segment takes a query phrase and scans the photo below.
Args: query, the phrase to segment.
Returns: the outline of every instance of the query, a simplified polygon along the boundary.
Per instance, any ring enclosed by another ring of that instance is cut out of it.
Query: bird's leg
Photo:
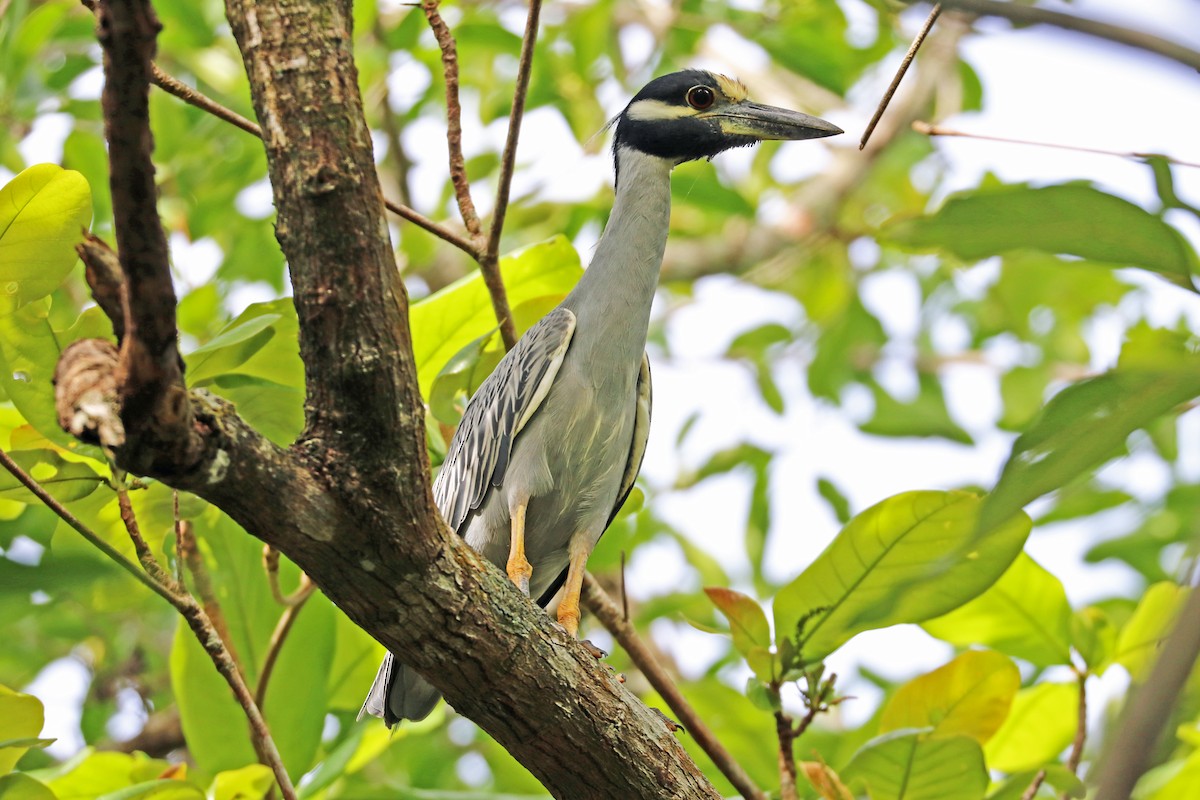
[[[511,529],[510,552],[506,567],[506,571],[510,579],[522,592],[526,597],[530,597],[530,579],[532,575],[532,567],[526,558],[525,549],[525,521],[528,499],[521,499],[513,510],[511,516]]]
[[[586,562],[590,553],[590,548],[572,548],[569,564],[568,573],[564,587],[563,596],[558,606],[557,617],[559,624],[563,626],[573,638],[577,635],[580,613],[579,603]]]

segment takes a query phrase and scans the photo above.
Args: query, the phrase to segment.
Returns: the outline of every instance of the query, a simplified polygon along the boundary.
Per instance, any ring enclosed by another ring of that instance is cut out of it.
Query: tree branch
[[[1123,800],[1129,796],[1145,769],[1189,675],[1200,657],[1200,588],[1191,587],[1188,597],[1174,625],[1147,680],[1134,691],[1125,705],[1115,729],[1116,734],[1099,761],[1098,800]]]
[[[447,132],[446,137],[449,154],[449,172],[455,195],[464,224],[472,239],[479,240],[482,236],[481,224],[472,199],[462,151],[461,107],[459,97],[459,74],[456,44],[452,34],[439,13],[439,0],[423,0],[421,6],[441,51],[447,110]]]
[[[1112,156],[1145,162],[1149,158],[1159,158],[1169,164],[1200,169],[1200,163],[1187,161],[1161,154],[1110,150],[1076,145],[1011,138],[971,133],[948,128],[922,121],[914,121],[911,126],[914,131],[933,137],[937,136],[954,137],[1063,150],[1086,153]]]
[[[1200,71],[1200,53],[1175,42],[1146,33],[1107,23],[1034,6],[999,0],[943,0],[942,6],[977,15],[1002,17],[1015,23],[1029,25],[1044,24],[1106,40],[1163,56]]]
[[[487,244],[480,262],[481,270],[490,295],[506,349],[514,347],[517,338],[505,287],[499,271],[499,247],[509,201],[517,148],[527,95],[540,18],[541,0],[528,0],[529,7],[519,60],[517,76],[505,145],[502,153],[494,213],[488,232]]]
[[[629,657],[671,709],[682,725],[739,793],[748,800],[766,800],[766,796],[724,746],[691,705],[627,619],[625,615],[595,578],[588,572],[584,580],[582,598],[588,609],[624,649]]]
[[[157,65],[152,65],[152,80],[154,84],[168,93],[227,122],[252,135],[262,139],[261,127],[161,70]],[[400,203],[385,198],[384,203],[388,210],[468,254],[473,258],[477,258],[480,251],[476,244],[447,227],[423,215],[408,205],[405,185],[401,184],[402,197]],[[398,158],[404,159],[402,151],[398,150]],[[389,127],[385,121],[385,131]]]
[[[116,378],[127,442],[134,452],[157,451],[169,445],[171,463],[189,463],[199,455],[200,443],[193,434],[190,407],[185,400],[180,356],[176,345],[175,296],[170,272],[166,238],[158,216],[148,104],[149,80],[159,23],[147,0],[113,0],[98,4],[98,36],[104,52],[105,83],[102,98],[109,155],[115,231],[127,298],[120,363]],[[135,472],[144,472],[151,466],[139,464]],[[151,449],[138,447],[142,442],[153,443]]]
[[[255,700],[261,708],[265,701],[269,684],[278,656],[297,617],[316,587],[306,576],[302,576],[301,585],[282,613],[272,634],[260,669],[258,682],[255,692]]]
[[[943,6],[935,3],[918,33],[912,42],[886,91],[860,139],[859,151],[865,148],[872,134],[909,68],[919,49],[941,13]]]

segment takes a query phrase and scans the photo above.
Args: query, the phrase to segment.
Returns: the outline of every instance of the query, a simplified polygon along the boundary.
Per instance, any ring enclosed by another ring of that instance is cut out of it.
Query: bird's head
[[[657,78],[646,85],[614,121],[616,125],[614,152],[628,148],[677,163],[711,157],[728,149],[750,145],[763,140],[801,140],[825,137],[842,133],[840,128],[822,119],[798,112],[750,102],[745,87],[737,80],[703,70],[685,70]]]

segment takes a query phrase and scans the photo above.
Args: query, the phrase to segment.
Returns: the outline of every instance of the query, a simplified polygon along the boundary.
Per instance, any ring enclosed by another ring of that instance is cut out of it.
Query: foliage
[[[1165,321],[1148,310],[1154,292],[1193,293],[1197,254],[1166,209],[1191,215],[1162,159],[1147,162],[1162,206],[1148,209],[1091,184],[1003,185],[994,179],[943,200],[929,141],[901,132],[844,192],[813,212],[815,231],[796,239],[758,220],[755,210],[820,183],[786,177],[787,149],[763,145],[736,171],[689,165],[675,178],[672,246],[719,262],[668,263],[652,340],[655,365],[687,366],[671,328],[710,286],[752,289],[803,311],[786,321],[758,319],[720,350],[719,361],[749,379],[745,411],[763,430],[727,437],[723,421],[699,412],[673,432],[684,458],[674,483],[644,484],[645,505],[626,507],[590,563],[596,574],[613,574],[623,551],[634,565],[676,556],[681,574],[668,590],[633,591],[633,623],[664,642],[729,630],[708,660],[674,647],[684,692],[759,786],[779,787],[775,724],[824,709],[804,734],[806,796],[892,798],[1020,798],[1040,771],[1055,792],[1084,793],[1064,754],[1077,740],[1080,696],[1114,668],[1143,683],[1188,591],[1179,585],[1195,552],[1200,489],[1190,479],[1179,431],[1200,390],[1196,338],[1183,319]],[[271,773],[257,763],[243,716],[198,643],[165,605],[82,540],[5,472],[0,475],[0,613],[7,641],[0,662],[0,798],[265,798]],[[54,418],[51,380],[59,352],[75,339],[112,335],[105,317],[89,305],[73,249],[82,227],[112,233],[92,19],[78,4],[14,0],[0,25],[0,166],[11,175],[0,195],[0,446],[109,545],[133,556],[117,507],[116,477],[100,452],[64,435]],[[304,376],[282,262],[262,195],[266,171],[259,142],[158,91],[151,95],[162,214],[174,246],[188,383],[232,400],[246,420],[284,445],[303,427]],[[382,649],[318,593],[305,604],[280,651],[263,707],[301,797],[542,797],[542,787],[491,740],[444,709],[393,734],[353,720]],[[905,41],[887,4],[852,3],[874,31],[849,43],[846,4],[763,1],[759,12],[738,4],[683,0],[669,26],[652,27],[633,3],[600,0],[557,7],[544,24],[528,101],[531,120],[560,120],[587,149],[610,111],[594,89],[599,81],[623,96],[646,76],[692,62],[716,27],[757,43],[775,61],[770,73],[812,104],[848,94]],[[793,369],[802,354],[806,394],[868,436],[967,448],[981,435],[1017,434],[999,478],[986,494],[966,483],[930,489],[914,462],[908,491],[859,508],[860,492],[821,473],[811,486],[782,486],[788,447],[767,442],[803,396]],[[411,323],[435,464],[468,396],[500,356],[488,291],[461,253],[412,225],[391,232],[414,303]],[[453,189],[427,162],[395,151],[415,144],[386,130],[443,124],[440,53],[418,8],[357,3],[355,42],[370,121],[386,145],[379,164],[387,189],[438,219],[448,216]],[[579,277],[579,248],[595,234],[610,202],[607,188],[568,205],[531,190],[510,209],[502,269],[519,331],[554,305]],[[178,514],[195,527],[201,560],[250,687],[260,682],[271,637],[285,610],[270,590],[259,545],[214,507],[183,495]],[[249,116],[244,76],[217,2],[161,3],[160,66]],[[518,42],[503,4],[466,4],[443,9],[456,34],[475,132],[507,115]],[[862,632],[911,622],[956,650],[941,666],[916,677],[842,676],[883,690],[880,705],[839,697],[821,665]],[[1056,563],[1023,553],[1024,545],[1069,524],[1087,533],[1090,560],[1124,565],[1136,579],[1083,604],[1070,601]],[[1200,684],[1194,674],[1172,715],[1178,734],[1158,751],[1141,797],[1188,797],[1200,783]],[[670,495],[715,491],[731,475],[749,496],[743,528],[720,531],[742,556],[733,562],[667,521]],[[66,659],[90,676],[78,752],[47,751],[41,700],[23,691],[48,664]],[[955,360],[975,360],[992,373],[1000,416],[983,431],[961,419],[947,399]],[[130,493],[150,550],[175,569],[175,498],[153,481]],[[917,330],[898,334],[869,296],[870,282],[893,275],[918,289]],[[168,718],[175,709],[182,732],[158,757],[99,749],[146,719]],[[19,146],[52,114],[70,120],[59,165],[26,163]],[[1123,309],[1120,356],[1100,364],[1082,329]],[[829,545],[796,574],[780,574],[771,554],[818,533]],[[1124,459],[1165,474],[1162,491],[1135,493],[1106,467]],[[780,494],[810,494],[815,512],[803,532],[780,529]],[[977,84],[968,64],[952,59],[942,80],[969,103]],[[1092,724],[1081,758],[1089,771],[1115,728],[1110,718]],[[500,155],[488,145],[467,163],[473,182],[494,181]],[[724,255],[739,236],[773,243],[746,263]],[[621,42],[650,35],[650,61],[641,64]],[[688,738],[684,741],[724,793],[732,789]],[[279,573],[285,593],[298,585],[298,571],[285,561]],[[911,380],[906,391],[884,376],[898,365]],[[619,648],[609,659],[614,669],[635,672]],[[949,327],[963,334],[949,347],[937,333]]]

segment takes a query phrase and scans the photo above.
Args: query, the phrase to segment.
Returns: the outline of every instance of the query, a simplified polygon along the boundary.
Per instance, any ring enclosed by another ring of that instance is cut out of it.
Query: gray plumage
[[[529,595],[544,606],[567,580],[559,621],[576,611],[584,562],[634,485],[649,434],[651,383],[645,348],[650,312],[669,229],[671,168],[680,163],[766,138],[785,139],[813,138],[841,132],[834,126],[803,114],[747,103],[743,86],[725,77],[694,70],[666,76],[649,83],[617,118],[614,155],[618,179],[613,211],[588,268],[571,294],[519,340],[471,399],[434,485],[434,499],[447,523],[496,566],[509,565],[514,581],[512,542],[515,518],[523,531]],[[360,713],[381,716],[389,726],[400,719],[422,719],[437,705],[438,691],[388,653]],[[572,632],[577,616],[564,622]]]

